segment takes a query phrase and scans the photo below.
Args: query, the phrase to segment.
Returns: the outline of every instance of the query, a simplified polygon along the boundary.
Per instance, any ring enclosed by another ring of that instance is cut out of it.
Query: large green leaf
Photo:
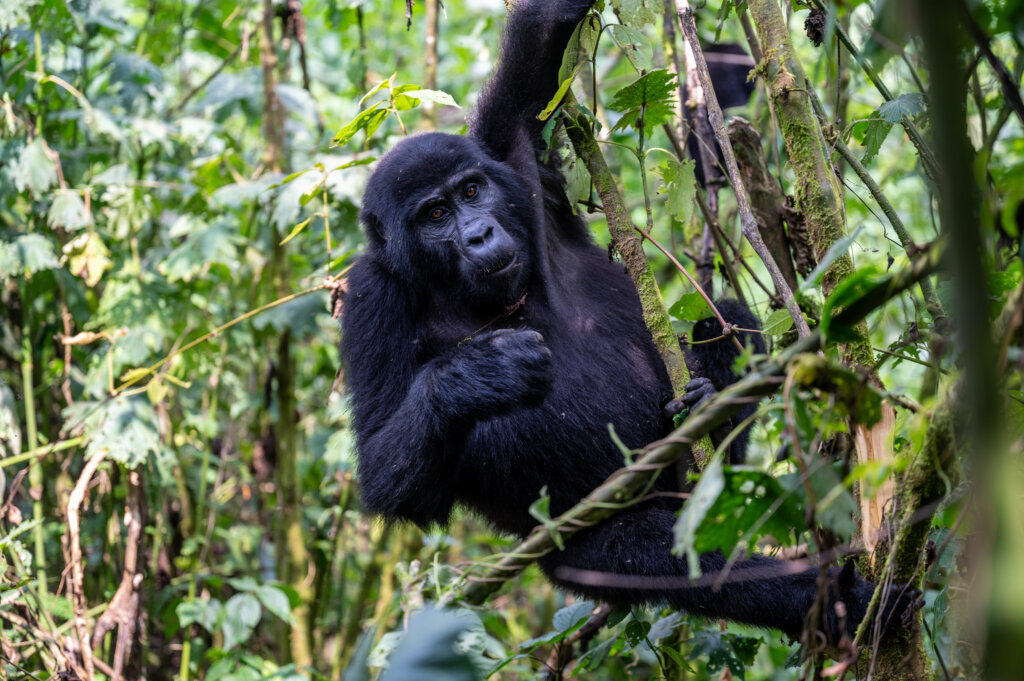
[[[645,74],[617,92],[608,107],[623,114],[619,121],[614,125],[613,130],[624,130],[630,127],[642,127],[647,135],[652,128],[672,120],[675,114],[674,108],[676,85],[675,76],[666,69],[659,69]]]
[[[408,629],[389,660],[388,667],[380,677],[380,681],[423,681],[427,679],[443,679],[447,681],[476,681],[482,677],[467,654],[457,652],[456,645],[459,638],[473,626],[473,617],[442,610],[430,608],[417,613],[412,619]]]
[[[24,277],[29,277],[42,270],[58,268],[59,264],[53,242],[40,234],[31,233],[18,236],[11,241],[0,241],[0,281]]]

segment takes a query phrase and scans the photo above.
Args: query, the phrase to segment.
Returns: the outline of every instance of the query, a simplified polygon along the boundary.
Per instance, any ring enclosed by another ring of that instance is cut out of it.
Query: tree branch
[[[762,239],[752,212],[749,199],[726,130],[723,113],[713,89],[707,65],[700,47],[693,12],[687,0],[676,0],[677,14],[685,39],[689,45],[696,64],[698,74],[704,91],[709,121],[724,158],[728,174],[737,202],[743,234],[765,265],[779,294],[783,297],[785,306],[792,317],[799,336],[805,339],[810,333],[808,325],[779,267]]]
[[[503,584],[539,558],[556,548],[555,533],[561,542],[578,532],[596,524],[634,503],[638,492],[646,488],[660,471],[672,465],[691,443],[725,421],[743,406],[777,391],[790,360],[802,353],[815,351],[822,346],[821,331],[816,329],[810,336],[800,339],[776,357],[761,364],[741,380],[717,394],[689,415],[682,425],[665,438],[647,446],[635,463],[616,472],[578,503],[546,525],[537,526],[512,552],[504,554],[494,563],[484,566],[479,574],[471,576],[463,598],[474,605],[482,603]],[[914,259],[907,268],[888,274],[833,318],[833,324],[852,325],[891,298],[901,293],[938,268],[940,250],[934,246]]]

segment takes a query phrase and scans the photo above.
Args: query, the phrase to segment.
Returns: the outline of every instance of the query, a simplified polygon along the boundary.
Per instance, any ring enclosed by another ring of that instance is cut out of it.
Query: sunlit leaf
[[[91,216],[87,213],[85,204],[77,192],[68,190],[60,190],[54,194],[50,209],[47,215],[47,224],[52,227],[57,227],[69,232],[76,231],[93,224]]]
[[[53,243],[40,234],[33,233],[17,236],[12,242],[0,241],[0,281],[24,276],[29,277],[40,271],[59,267],[59,263],[55,252]]]
[[[624,130],[630,127],[638,127],[642,123],[645,131],[671,120],[675,114],[674,108],[676,84],[674,75],[665,69],[658,69],[642,76],[617,92],[608,107],[624,114],[612,129],[617,130]]]
[[[46,192],[50,187],[57,183],[57,173],[54,161],[48,154],[42,138],[37,137],[21,150],[18,159],[10,170],[15,186],[19,192],[28,189],[34,196],[39,196]]]
[[[97,232],[89,231],[78,236],[67,243],[63,249],[63,254],[67,258],[68,270],[85,281],[86,285],[91,288],[97,285],[105,272],[113,267],[109,251]]]

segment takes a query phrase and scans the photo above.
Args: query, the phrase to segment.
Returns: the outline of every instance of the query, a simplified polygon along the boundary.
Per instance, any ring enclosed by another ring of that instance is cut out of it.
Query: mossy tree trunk
[[[846,221],[841,187],[829,157],[829,149],[813,109],[811,86],[793,48],[786,20],[776,0],[750,0],[748,4],[750,15],[757,32],[764,58],[757,68],[765,82],[784,141],[788,158],[795,176],[794,190],[797,207],[803,214],[816,258],[820,263],[832,246],[846,235]],[[881,679],[921,678],[914,672],[929,668],[918,636],[916,643],[892,637],[877,650],[876,669]],[[891,458],[896,414],[890,404],[883,402],[882,419],[871,427],[854,423],[853,432],[859,462]],[[841,360],[877,387],[883,387],[875,369],[867,325],[863,321],[854,328],[856,338],[840,347]],[[887,505],[895,493],[890,480],[880,488],[872,499],[861,498],[862,538],[869,551],[874,549]],[[832,262],[824,274],[821,285],[823,294],[828,297],[854,269],[852,259],[844,253]],[[919,555],[900,555],[898,573],[905,567],[916,568],[919,562]],[[881,566],[872,561],[863,561],[862,566],[871,577],[878,578]]]
[[[274,538],[279,579],[298,592],[300,603],[292,610],[293,620],[286,637],[291,660],[301,666],[310,666],[313,661],[309,605],[312,595],[306,572],[309,559],[302,530],[302,486],[298,476],[298,435],[294,395],[296,366],[290,330],[283,330],[274,349],[276,364],[276,418],[273,427],[277,448],[276,475],[277,501],[282,518]],[[262,30],[260,36],[260,59],[263,79],[264,115],[267,143],[264,160],[268,169],[275,172],[287,172],[288,158],[286,150],[283,109],[275,90],[278,73],[277,43],[274,36],[275,9],[272,0],[263,0]],[[288,295],[287,257],[282,247],[282,236],[271,223],[269,227],[273,292],[277,296]]]

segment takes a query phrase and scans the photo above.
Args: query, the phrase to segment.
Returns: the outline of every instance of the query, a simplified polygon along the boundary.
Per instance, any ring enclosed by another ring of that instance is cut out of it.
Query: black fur
[[[723,330],[717,318],[713,317],[697,321],[691,333],[691,348],[687,354],[687,363],[692,375],[697,377],[686,386],[687,394],[682,398],[690,408],[694,408],[716,392],[725,388],[737,379],[733,366],[739,353],[738,348],[731,338],[723,336]],[[760,329],[759,320],[747,307],[735,300],[718,300],[715,307],[730,324],[738,329]],[[758,405],[751,403],[740,408],[727,423],[712,432],[712,439],[716,444],[724,439],[731,431],[755,413]],[[729,454],[730,463],[736,465],[744,462],[749,440],[749,426],[737,434],[730,445]],[[766,354],[766,347],[761,334],[736,331],[732,334],[743,348],[750,347],[754,354]]]
[[[733,43],[717,43],[702,48],[717,100],[722,110],[738,107],[746,105],[754,89],[754,81],[747,78],[756,64],[741,46]],[[684,108],[687,119],[691,124],[687,141],[687,150],[695,164],[694,171],[697,181],[703,186],[705,182],[705,173],[700,152],[700,143],[692,126],[695,113],[689,106]],[[724,173],[725,164],[721,149],[716,140],[709,140],[714,146],[714,161],[719,165],[711,175],[720,178]],[[698,114],[706,118],[706,107]],[[684,84],[684,98],[688,96],[687,89]]]
[[[344,302],[342,347],[357,433],[361,495],[366,509],[392,520],[410,520],[422,526],[447,521],[455,503],[476,510],[500,530],[524,537],[536,524],[527,509],[546,486],[552,515],[564,512],[624,464],[607,431],[608,423],[627,446],[638,449],[667,433],[662,408],[671,396],[667,374],[644,323],[633,282],[589,237],[584,223],[572,213],[557,175],[538,161],[540,124],[535,117],[555,92],[562,51],[574,27],[593,4],[588,0],[519,0],[506,28],[500,64],[473,117],[468,137],[426,133],[403,140],[383,158],[367,186],[361,218],[367,232],[367,250],[350,272]],[[677,587],[686,574],[686,563],[670,553],[677,503],[660,500],[637,506],[568,540],[565,550],[546,555],[540,565],[556,582],[587,596],[628,603],[664,601],[696,613],[776,627],[796,636],[815,593],[813,571],[730,584],[721,590]],[[674,579],[672,587],[629,589],[585,586],[558,575],[561,566]],[[690,356],[717,389],[732,381],[731,341],[699,346]],[[732,321],[747,329],[757,324],[750,312],[725,303]],[[736,566],[735,571],[783,564],[757,557]],[[721,554],[703,556],[704,571],[713,572],[724,566]],[[676,490],[674,476],[661,475],[657,490]]]

